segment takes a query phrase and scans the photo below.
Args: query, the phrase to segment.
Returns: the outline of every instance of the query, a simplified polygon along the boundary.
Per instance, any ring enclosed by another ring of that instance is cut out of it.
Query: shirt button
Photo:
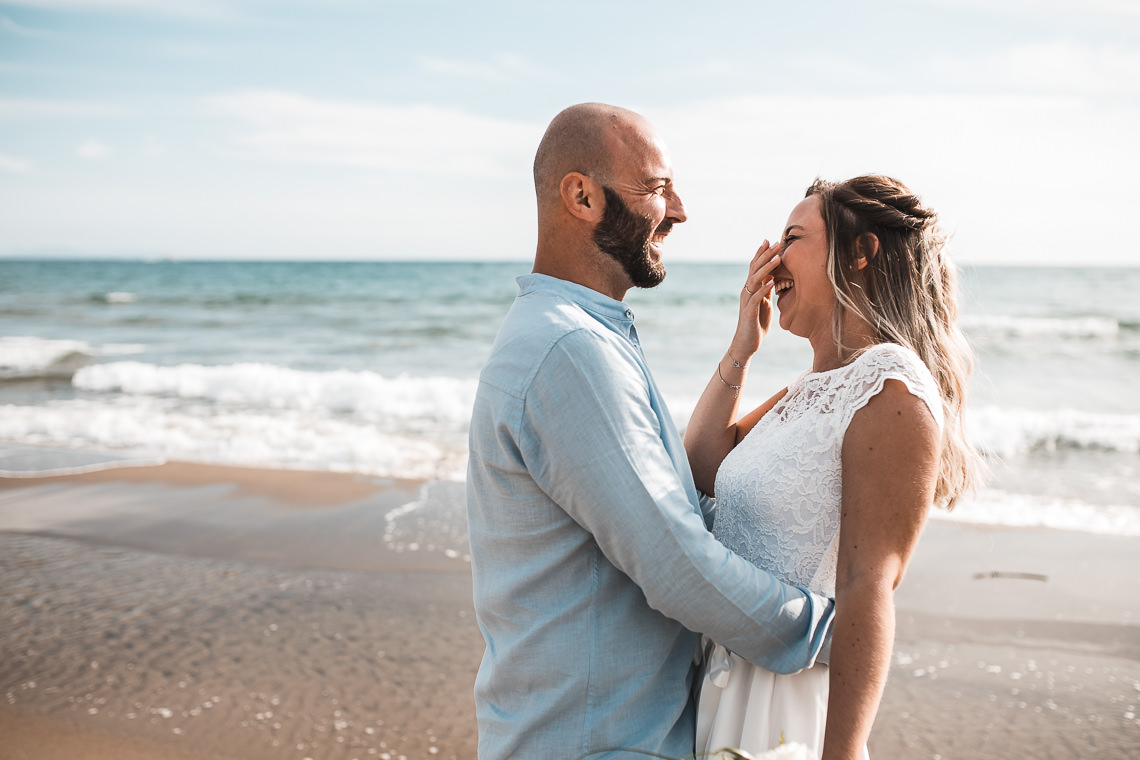
[[[628,318],[633,318],[633,314],[631,310],[626,310],[625,315]]]

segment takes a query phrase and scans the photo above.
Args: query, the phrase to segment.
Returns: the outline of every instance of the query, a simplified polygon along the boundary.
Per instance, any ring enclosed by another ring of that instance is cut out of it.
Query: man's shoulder
[[[525,295],[517,299],[506,317],[481,375],[482,380],[514,393],[522,394],[553,354],[568,354],[603,361],[613,361],[620,349],[619,337],[580,305],[555,293],[538,292]]]
[[[499,349],[500,345],[522,343],[532,347],[546,346],[546,351],[569,338],[575,345],[587,346],[608,343],[616,335],[583,306],[556,293],[541,291],[524,295],[517,299],[504,322],[495,348]]]

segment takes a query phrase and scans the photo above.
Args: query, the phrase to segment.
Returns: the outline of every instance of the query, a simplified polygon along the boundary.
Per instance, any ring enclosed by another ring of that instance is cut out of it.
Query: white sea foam
[[[122,361],[84,366],[74,373],[73,386],[89,394],[77,399],[59,399],[36,406],[10,405],[0,407],[0,439],[12,442],[141,453],[170,459],[259,466],[358,472],[375,475],[460,480],[466,467],[466,432],[476,381],[447,377],[384,377],[376,373],[344,371],[311,372],[253,363],[211,367],[191,364],[165,367],[140,362]]]
[[[992,315],[980,316],[963,316],[959,323],[966,332],[976,337],[1029,338],[1033,339],[1056,338],[1081,339],[1113,339],[1119,336],[1120,326],[1116,319],[1100,317],[1056,318]]]
[[[1016,527],[1034,527],[1125,536],[1140,536],[1140,508],[1123,505],[1096,505],[1070,499],[1060,499],[1007,492],[995,489],[985,489],[975,497],[962,500],[951,513],[936,509],[931,511],[931,516],[936,519]]]
[[[970,437],[975,445],[987,452],[1004,456],[1020,454],[1039,449],[1050,451],[1062,448],[1070,448],[1128,452],[1140,452],[1140,414],[1095,413],[1069,409],[1059,409],[1047,411],[988,406],[970,411],[966,416]]]
[[[1077,449],[1119,452],[1140,452],[1140,414],[1090,412],[1066,408],[1039,410],[986,405],[968,409],[966,415],[967,432],[972,444],[987,453],[1002,456],[1010,456],[1037,451],[1054,451],[1060,449]],[[675,394],[667,401],[679,428],[684,428],[696,404],[696,394]],[[741,394],[741,409],[751,409],[763,402],[763,398]]]
[[[181,407],[167,400],[142,397],[117,398],[110,401],[83,399],[59,400],[40,406],[0,405],[0,440],[26,444],[99,449],[167,459],[277,468],[343,471],[382,476],[461,480],[466,466],[466,436],[451,429],[417,430],[415,425],[383,426],[367,421],[337,419],[318,413],[298,411],[269,412],[258,410],[227,411],[208,407]]]
[[[78,366],[98,356],[119,356],[140,353],[146,349],[138,344],[109,344],[94,346],[84,341],[51,339],[27,336],[0,337],[0,377],[17,377],[47,374],[59,374],[65,377]]]
[[[453,419],[441,424],[410,415],[403,419],[391,416],[380,422],[357,415],[334,415],[323,409],[280,409],[235,407],[202,400],[148,395],[61,399],[35,406],[0,405],[0,440],[24,444],[117,452],[135,457],[295,469],[331,470],[392,477],[412,477],[461,483],[466,466],[466,411],[460,425]],[[950,515],[936,511],[939,518],[971,522],[1140,536],[1140,508],[1124,505],[1093,505],[1076,500],[985,490],[979,497],[965,501]],[[405,546],[433,544],[462,555],[462,546],[442,536],[461,495],[418,500],[416,514],[402,519],[392,539]],[[1033,424],[1015,421],[1010,427],[1020,431],[1013,448],[1025,447],[1026,441],[1052,440],[1053,435],[1026,434],[1042,423],[1039,415],[1026,414]],[[1117,441],[1120,425],[1108,425],[1109,432],[1090,436],[1093,441]],[[1064,415],[1044,415],[1059,418],[1061,429],[1082,430],[1082,425],[1064,421]],[[421,379],[407,379],[401,383],[414,388],[429,385]],[[1075,414],[1074,420],[1086,420],[1086,415]],[[1136,444],[1125,436],[1124,446]]]
[[[448,377],[411,377],[406,375],[390,378],[368,371],[355,372],[344,370],[312,372],[254,363],[214,366],[189,364],[167,367],[137,362],[114,362],[84,367],[75,374],[73,383],[78,389],[100,392],[114,392],[135,396],[171,397],[207,401],[226,407],[250,407],[277,410],[321,411],[348,414],[367,419],[393,418],[466,425],[474,398],[475,381]]]
[[[46,371],[64,361],[77,356],[90,356],[94,353],[92,347],[83,341],[71,340],[53,340],[34,337],[15,336],[11,337],[0,337],[0,373],[11,375]]]

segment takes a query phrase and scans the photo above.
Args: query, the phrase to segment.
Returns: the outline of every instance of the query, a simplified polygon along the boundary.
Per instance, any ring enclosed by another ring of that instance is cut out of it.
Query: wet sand
[[[476,735],[471,689],[483,645],[471,609],[469,569],[461,533],[441,527],[454,521],[461,486],[362,478],[348,475],[267,471],[173,463],[50,478],[0,480],[0,759],[311,760],[475,758]],[[874,758],[1131,758],[1140,754],[1140,543],[1137,539],[1051,531],[999,529],[932,521],[898,596],[898,629],[893,670],[870,746]]]

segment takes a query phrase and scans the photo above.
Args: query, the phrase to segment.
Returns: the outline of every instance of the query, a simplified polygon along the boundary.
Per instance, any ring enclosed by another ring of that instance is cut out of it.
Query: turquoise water
[[[515,292],[514,277],[529,270],[529,263],[265,263],[0,261],[0,443],[260,466],[327,469],[458,482],[465,466],[467,417],[478,371]],[[1140,349],[1140,269],[988,268],[967,268],[962,277],[963,325],[979,356],[970,405],[970,435],[989,455],[995,473],[988,489],[963,509],[959,519],[1140,533],[1140,396],[1135,391]],[[684,423],[732,334],[743,265],[677,263],[660,289],[629,293],[644,349],[680,425]],[[744,401],[759,403],[809,366],[807,343],[778,331],[769,336],[751,374]]]

